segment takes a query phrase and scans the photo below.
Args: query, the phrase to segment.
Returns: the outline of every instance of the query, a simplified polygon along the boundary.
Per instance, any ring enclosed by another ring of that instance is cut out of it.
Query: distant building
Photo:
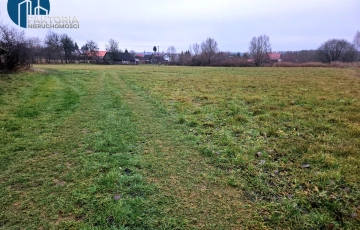
[[[138,64],[133,56],[129,53],[125,53],[119,52],[120,53],[110,52],[106,52],[105,56],[103,58],[104,62],[106,62],[112,64],[134,64],[132,65]]]
[[[266,59],[265,63],[269,63],[269,62],[271,63],[282,62],[282,54],[280,53],[270,53],[268,54],[268,58],[269,59],[265,58]],[[254,63],[255,61],[255,59],[253,58],[247,59],[247,62],[250,63]],[[267,57],[265,55],[265,53],[263,57]]]
[[[168,61],[163,57],[165,56],[161,54],[157,55],[159,54],[154,54],[150,55],[145,55],[143,59],[143,63],[146,64],[166,64]]]
[[[73,52],[73,53],[77,58],[80,63],[82,62],[87,63],[97,63],[102,62],[104,55],[105,57],[106,51],[97,51],[93,52],[81,50],[82,49],[78,49]]]
[[[94,60],[102,60],[104,57],[106,53],[106,51],[97,51],[93,53],[89,52],[87,52],[88,57],[93,59]]]
[[[269,58],[271,63],[281,62],[282,60],[282,54],[280,53],[269,53]]]

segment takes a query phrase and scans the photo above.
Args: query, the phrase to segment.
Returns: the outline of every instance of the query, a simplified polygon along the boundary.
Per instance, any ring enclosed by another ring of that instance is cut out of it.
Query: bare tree
[[[16,68],[23,68],[30,67],[30,51],[29,40],[26,39],[24,31],[20,31],[12,27],[7,26],[0,22],[0,68],[10,71]]]
[[[349,42],[343,39],[331,39],[321,45],[318,49],[318,56],[320,61],[327,63],[338,61],[350,62],[355,60],[356,54],[355,46]]]
[[[110,39],[106,45],[106,51],[109,52],[111,60],[112,59],[114,59],[120,51],[118,46],[118,42],[113,39]]]
[[[91,40],[90,41],[86,41],[88,42],[84,45],[84,49],[86,49],[88,51],[89,55],[93,60],[97,58],[97,53],[99,49],[98,45],[95,41]]]
[[[61,41],[61,35],[53,32],[51,31],[49,31],[45,38],[46,50],[46,58],[48,62],[49,63],[51,59],[55,61],[55,60],[60,59],[62,63],[62,56],[61,54],[63,50],[62,42]]]
[[[29,56],[31,63],[42,63],[43,53],[44,48],[43,43],[40,38],[36,37],[31,37],[33,38],[28,38],[29,50]]]
[[[111,52],[119,52],[119,49],[118,42],[113,39],[109,39],[108,44],[106,44],[106,51]]]
[[[176,50],[174,46],[170,46],[169,48],[168,46],[167,53],[170,59],[170,62],[173,63],[175,62],[176,57],[177,53],[176,55]]]
[[[218,51],[218,45],[216,41],[212,38],[207,38],[206,40],[202,42],[201,47],[201,51],[204,56],[206,60],[206,64],[209,65],[210,65],[212,60],[213,60],[215,56]]]
[[[64,58],[67,64],[70,59],[71,61],[72,56],[72,52],[76,51],[75,50],[75,46],[74,42],[71,37],[70,38],[67,34],[63,34],[62,36],[61,34],[61,42],[64,54]]]
[[[269,53],[271,52],[271,48],[270,39],[267,35],[261,35],[258,37],[253,37],[250,43],[249,50],[249,54],[253,57],[255,65],[258,66],[260,66],[266,63],[269,59]]]
[[[89,58],[88,51],[89,53],[89,50],[86,44],[83,44],[85,45],[81,46],[80,53],[78,58],[84,62],[87,62]]]
[[[200,53],[200,45],[198,43],[194,43],[192,46],[192,50],[194,54],[195,55],[199,55]]]

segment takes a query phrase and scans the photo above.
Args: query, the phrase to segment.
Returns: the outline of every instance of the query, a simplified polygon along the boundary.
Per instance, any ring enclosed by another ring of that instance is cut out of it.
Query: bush
[[[0,60],[1,66],[0,64],[1,69],[7,71],[11,71],[19,69],[30,68],[30,53],[29,42],[25,37],[24,31],[19,31],[16,29],[3,24],[0,21]]]

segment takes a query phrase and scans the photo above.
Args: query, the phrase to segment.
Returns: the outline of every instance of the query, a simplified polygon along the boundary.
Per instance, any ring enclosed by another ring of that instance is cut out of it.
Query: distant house
[[[280,62],[282,61],[282,54],[280,53],[269,53],[269,58],[271,63]]]
[[[136,55],[135,53],[135,58],[141,59],[144,58],[145,55],[141,53],[137,53]]]
[[[166,64],[167,62],[167,60],[165,60],[164,56],[160,54],[161,55],[155,54],[153,55],[145,55],[143,61],[146,64]]]
[[[106,51],[95,51],[94,53],[88,52],[87,53],[88,57],[92,58],[94,60],[102,60],[104,57],[106,53]]]
[[[136,55],[134,56],[136,64],[144,63],[144,57],[145,55],[140,53],[136,53],[138,54],[134,54]]]
[[[164,58],[163,56],[159,56],[155,55],[157,56],[152,57],[152,64],[164,64],[168,62],[164,59]]]
[[[79,50],[75,50],[74,54],[78,57],[79,62],[92,63],[97,63],[102,62],[104,55],[105,57],[106,51],[93,51],[95,52],[86,51],[78,49]]]
[[[119,53],[110,52],[106,52],[106,53],[103,59],[106,62],[113,64],[137,64],[135,58],[129,53],[123,53],[119,52]]]
[[[281,62],[282,60],[282,54],[280,53],[270,53],[267,55],[268,57],[267,59],[266,54],[263,54],[263,60],[264,62],[262,63],[272,63]],[[250,63],[254,63],[255,61],[255,59],[253,58],[249,59],[247,59],[247,62]]]
[[[145,55],[143,58],[143,63],[146,64],[151,64],[151,59],[153,55]]]
[[[98,59],[103,59],[103,58],[107,52],[108,51],[96,51],[95,53],[96,57],[100,58]]]

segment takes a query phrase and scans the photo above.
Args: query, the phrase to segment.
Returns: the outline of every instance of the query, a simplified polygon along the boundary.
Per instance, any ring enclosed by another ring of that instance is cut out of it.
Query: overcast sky
[[[51,7],[50,16],[76,16],[80,23],[80,29],[54,29],[53,31],[59,33],[66,33],[70,36],[81,46],[88,40],[93,40],[97,42],[101,50],[105,50],[105,45],[111,37],[119,42],[120,48],[139,52],[150,51],[154,45],[160,46],[160,51],[166,51],[169,46],[173,45],[178,52],[187,50],[190,44],[200,43],[208,37],[214,38],[218,43],[219,49],[223,51],[246,52],[252,37],[264,34],[269,35],[273,51],[280,51],[310,49],[316,49],[325,41],[332,38],[343,38],[352,42],[356,31],[360,29],[360,0],[270,0],[216,0],[96,0],[50,0]],[[1,0],[0,5],[1,17],[4,23],[17,27],[10,19],[7,12],[7,0]],[[43,38],[48,31],[44,29],[25,29],[27,36],[37,36]]]

